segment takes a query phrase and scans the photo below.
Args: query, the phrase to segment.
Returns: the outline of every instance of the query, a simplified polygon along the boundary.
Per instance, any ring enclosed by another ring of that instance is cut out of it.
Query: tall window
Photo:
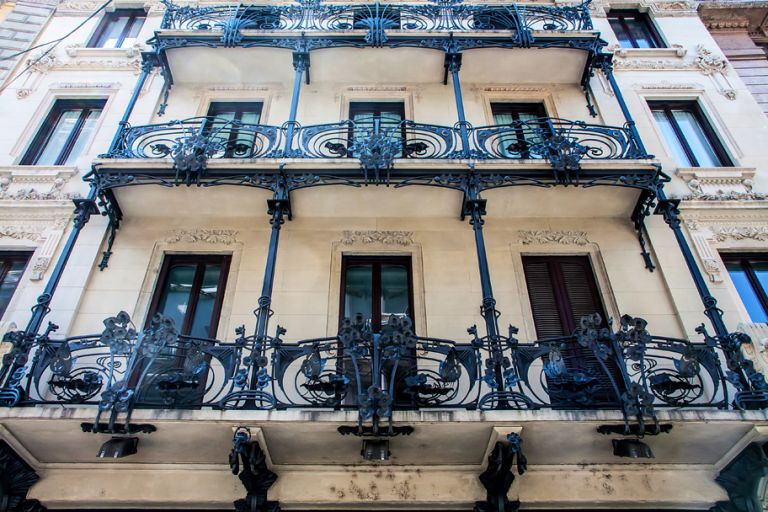
[[[491,107],[495,125],[510,125],[515,128],[502,133],[499,137],[499,153],[506,158],[524,159],[537,157],[531,151],[531,145],[536,140],[541,138],[541,132],[548,129],[545,120],[546,114],[543,104],[539,103],[492,103]]]
[[[105,100],[57,100],[21,161],[21,165],[65,165],[72,164],[80,154],[92,135],[99,117],[105,104]]]
[[[710,167],[733,166],[718,138],[704,116],[696,101],[672,102],[650,101],[649,105],[666,142],[680,167]]]
[[[216,335],[230,261],[230,255],[170,255],[165,258],[152,303],[148,321],[156,312],[173,319],[179,334],[205,338],[214,338]]]
[[[586,256],[523,256],[523,266],[538,339],[557,338],[571,335],[578,326],[581,316],[599,313],[605,323],[606,318],[590,262]],[[599,405],[606,403],[613,403],[617,400],[610,377],[606,374],[594,353],[580,346],[572,339],[560,345],[559,353],[566,372],[545,374],[552,405],[563,407]],[[623,386],[619,370],[615,362],[609,358],[605,363],[616,385]],[[550,360],[547,355],[545,362]]]
[[[0,252],[0,318],[4,313],[16,289],[28,262],[31,252]]]
[[[611,10],[608,14],[608,20],[622,48],[663,48],[665,46],[659,34],[655,28],[648,15],[635,10]]]
[[[144,23],[146,16],[144,9],[119,9],[104,15],[97,29],[88,43],[86,47],[93,48],[125,48],[133,46],[136,43],[138,35]]]
[[[263,105],[261,102],[211,102],[207,116],[212,119],[207,120],[206,132],[222,139],[225,146],[224,158],[247,158],[252,156],[255,138],[255,132],[239,125],[259,124]]]
[[[342,271],[341,318],[352,318],[359,313],[370,323],[373,332],[380,332],[382,326],[388,322],[390,315],[406,315],[413,319],[411,261],[410,257],[380,257],[344,256],[342,263]]]
[[[721,254],[722,258],[732,281],[752,321],[758,323],[768,322],[768,255],[760,254],[747,255],[729,254]]]
[[[354,127],[349,131],[350,145],[354,144],[356,140],[368,138],[373,133],[386,133],[405,142],[405,136],[402,125],[404,118],[404,104],[400,102],[350,102],[350,118],[354,123]],[[356,157],[353,150],[349,156]]]

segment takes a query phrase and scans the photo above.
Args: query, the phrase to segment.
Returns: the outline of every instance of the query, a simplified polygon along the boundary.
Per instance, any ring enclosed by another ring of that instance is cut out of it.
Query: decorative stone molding
[[[729,16],[726,18],[715,18],[708,16],[702,18],[702,21],[708,30],[725,31],[741,31],[749,29],[750,23],[746,17],[734,16]]]
[[[768,199],[768,195],[753,191],[753,179],[756,172],[754,168],[678,168],[677,175],[687,183],[691,193],[680,197],[684,200],[711,201],[760,200]]]
[[[165,240],[168,243],[190,242],[188,243],[201,242],[215,244],[219,244],[230,245],[238,242],[237,237],[238,231],[229,229],[212,229],[197,228],[193,229],[182,229],[173,231]]]
[[[637,9],[641,11],[647,11],[655,16],[666,17],[698,16],[697,11],[699,2],[694,0],[676,0],[666,1],[644,0],[628,1],[619,0],[612,2],[603,2],[601,6],[589,7],[598,13],[601,9],[605,12],[614,9]]]
[[[407,231],[368,230],[363,230],[359,231],[344,231],[341,241],[342,245],[352,245],[356,243],[366,244],[373,244],[394,245],[405,246],[413,244],[413,232]]]
[[[65,0],[59,4],[56,11],[56,15],[61,16],[84,16],[92,13],[103,3],[98,0]],[[160,15],[164,10],[164,5],[158,0],[148,0],[142,6],[149,15]],[[115,2],[115,8],[121,8],[121,2]],[[135,2],[132,2],[130,6],[135,8]],[[189,2],[180,3],[185,5]]]
[[[768,241],[768,226],[760,225],[762,226],[719,226],[711,228],[715,241],[722,242],[731,239],[740,241],[745,240]]]
[[[636,87],[643,90],[703,90],[703,86],[701,84],[693,83],[681,83],[661,82],[656,83],[647,83],[635,84]]]
[[[590,243],[587,237],[587,233],[580,231],[561,231],[539,230],[521,230],[517,232],[520,243],[524,245],[541,244],[551,244],[574,245],[584,246]]]
[[[617,44],[607,49],[613,52],[615,58],[650,58],[654,57],[665,58],[682,58],[686,56],[688,52],[686,48],[678,44],[674,44],[667,48],[625,48]]]
[[[43,226],[33,226],[29,225],[25,226],[10,225],[12,226],[4,225],[0,225],[0,238],[9,238],[17,240],[28,240],[35,241],[39,240],[43,231]]]
[[[8,176],[2,176],[0,179],[0,200],[27,201],[27,200],[42,201],[50,200],[57,201],[65,201],[80,198],[81,194],[77,192],[64,192],[63,189],[69,180],[62,177],[58,177],[54,179],[51,189],[45,192],[41,192],[35,188],[21,188],[12,192],[8,191],[14,179]]]
[[[57,247],[63,235],[71,215],[68,210],[65,215],[60,216],[50,219],[37,218],[17,221],[11,220],[6,220],[6,215],[3,215],[3,221],[0,225],[0,244],[3,238],[28,241],[37,246],[31,260],[29,278],[33,280],[41,280],[50,265]]]

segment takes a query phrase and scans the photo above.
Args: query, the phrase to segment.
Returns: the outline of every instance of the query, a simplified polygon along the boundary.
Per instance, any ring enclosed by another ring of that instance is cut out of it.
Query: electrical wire
[[[44,43],[39,44],[22,51],[0,58],[0,61],[10,60],[28,53],[35,50],[47,46],[51,46],[32,62],[28,63],[27,68],[20,72],[12,79],[0,87],[0,94],[18,79],[26,73],[31,66],[39,62],[58,46],[60,43],[75,33],[109,5],[114,0],[107,0],[72,30],[60,38]]]

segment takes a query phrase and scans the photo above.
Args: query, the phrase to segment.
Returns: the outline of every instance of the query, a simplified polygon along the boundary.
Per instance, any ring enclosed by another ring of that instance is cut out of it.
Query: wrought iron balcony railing
[[[111,151],[103,156],[109,158],[138,159],[171,158],[179,172],[198,172],[204,169],[210,159],[236,158],[247,159],[274,158],[327,159],[357,159],[365,170],[384,171],[392,167],[397,159],[547,160],[558,170],[576,170],[582,160],[649,159],[628,127],[609,126],[551,118],[517,121],[507,125],[472,127],[468,125],[444,126],[418,123],[410,120],[389,122],[374,118],[307,126],[288,123],[282,127],[243,123],[210,117],[201,117],[150,125],[122,127]]]
[[[278,326],[275,337],[245,336],[244,327],[237,329],[238,339],[228,342],[179,335],[171,319],[157,316],[144,331],[135,328],[126,312],[105,320],[103,333],[60,340],[50,339],[55,326],[31,340],[20,331],[5,335],[13,349],[4,357],[1,377],[8,383],[0,392],[0,404],[7,406],[45,404],[98,405],[97,426],[103,414],[109,415],[110,428],[114,430],[116,419],[123,414],[127,430],[133,408],[239,408],[264,410],[298,408],[350,409],[359,411],[359,428],[379,428],[379,420],[391,419],[393,410],[430,408],[531,410],[536,409],[618,409],[629,419],[655,420],[654,407],[747,407],[766,400],[739,389],[738,380],[730,376],[751,363],[740,357],[739,345],[749,339],[715,340],[702,329],[705,343],[650,335],[643,319],[624,316],[616,333],[598,315],[586,316],[572,336],[542,340],[527,344],[519,343],[511,326],[509,336],[478,337],[476,328],[469,328],[470,339],[464,342],[416,336],[407,317],[392,316],[380,333],[373,334],[361,317],[344,320],[337,336],[287,343],[280,338],[286,331]]]
[[[293,5],[250,5],[195,7],[181,7],[169,3],[160,29],[220,34],[222,43],[229,47],[242,43],[242,30],[274,32],[279,31],[355,34],[363,35],[366,43],[377,46],[386,42],[390,34],[405,35],[423,33],[461,33],[487,31],[497,31],[522,43],[530,42],[532,31],[591,31],[593,27],[588,8],[588,2],[571,6],[555,6],[504,4],[490,5],[466,4],[453,0],[416,5],[379,3],[350,5],[326,4],[317,1],[305,0]]]

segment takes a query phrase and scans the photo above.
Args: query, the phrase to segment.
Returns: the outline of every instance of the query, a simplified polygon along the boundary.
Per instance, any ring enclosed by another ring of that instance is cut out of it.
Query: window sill
[[[66,48],[67,55],[72,58],[98,58],[111,59],[120,58],[129,59],[139,56],[142,50],[142,46],[137,44],[133,46],[125,48],[91,48],[80,45],[73,45]]]
[[[615,56],[621,58],[679,58],[681,59],[687,55],[687,49],[679,45],[673,45],[668,48],[624,48],[616,44],[608,48],[608,51],[612,51]]]

